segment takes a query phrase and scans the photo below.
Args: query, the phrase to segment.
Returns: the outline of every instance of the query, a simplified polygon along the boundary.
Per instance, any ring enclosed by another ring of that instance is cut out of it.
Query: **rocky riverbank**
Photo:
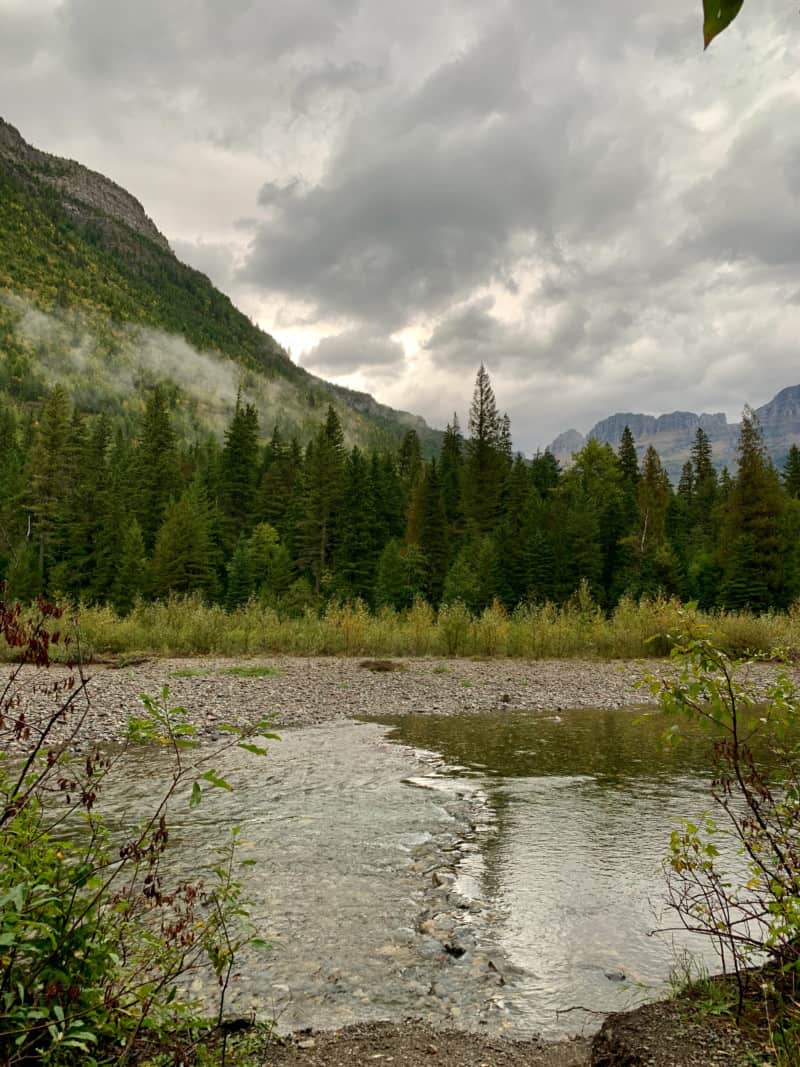
[[[647,671],[659,676],[671,670],[670,660],[614,661],[407,658],[392,660],[363,660],[339,657],[276,657],[253,659],[149,659],[128,664],[123,660],[87,664],[88,694],[91,705],[82,733],[83,740],[114,741],[124,737],[129,717],[141,712],[140,693],[158,696],[166,685],[171,703],[186,708],[201,737],[216,739],[220,726],[227,724],[246,726],[267,719],[278,727],[304,726],[348,718],[411,714],[447,716],[502,710],[556,711],[567,708],[615,708],[651,702],[649,691],[635,687]],[[52,667],[47,673],[24,667],[20,681],[29,712],[42,713],[53,706],[54,686],[67,676],[63,667]],[[769,664],[754,664],[750,669],[757,678],[766,680],[776,672]]]
[[[503,708],[518,710],[556,710],[580,707],[617,707],[648,701],[648,694],[634,687],[646,668],[657,672],[666,669],[666,661],[589,662],[569,660],[542,661],[449,659],[361,660],[342,658],[274,657],[254,660],[198,659],[153,659],[128,665],[124,662],[88,665],[90,710],[82,738],[110,742],[124,736],[129,716],[140,713],[142,692],[156,697],[167,685],[171,704],[184,706],[202,736],[214,738],[222,724],[248,725],[267,718],[278,727],[304,726],[333,720],[378,715],[420,714],[441,715],[476,713]],[[42,712],[53,705],[53,683],[66,677],[64,668],[54,667],[47,673],[24,668],[21,683],[30,698],[27,705]]]

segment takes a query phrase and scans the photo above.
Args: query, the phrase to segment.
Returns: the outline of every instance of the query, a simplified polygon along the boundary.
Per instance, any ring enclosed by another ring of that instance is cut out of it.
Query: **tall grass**
[[[705,624],[716,643],[731,653],[800,654],[800,604],[787,613],[760,615],[721,611],[705,614],[666,597],[635,601],[624,597],[609,616],[582,590],[565,605],[523,606],[508,614],[497,602],[475,617],[459,602],[444,606],[437,612],[421,600],[403,612],[385,608],[373,613],[361,602],[331,605],[321,615],[309,610],[301,618],[281,617],[272,609],[253,602],[231,612],[204,603],[198,596],[174,597],[158,602],[140,602],[124,618],[105,606],[82,607],[77,614],[84,652],[89,655],[252,656],[277,654],[359,656],[450,656],[619,659],[661,656],[670,651],[667,635],[685,627],[688,621]]]

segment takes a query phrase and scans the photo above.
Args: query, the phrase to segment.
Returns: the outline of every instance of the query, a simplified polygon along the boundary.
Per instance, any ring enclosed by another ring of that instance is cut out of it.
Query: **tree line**
[[[736,474],[715,471],[710,440],[700,428],[677,486],[672,486],[655,448],[648,448],[640,462],[633,436],[627,427],[617,450],[590,439],[564,471],[549,450],[528,460],[513,451],[509,418],[499,413],[488,373],[479,368],[465,435],[454,415],[437,458],[425,460],[413,429],[394,452],[348,449],[333,407],[305,448],[275,431],[264,445],[256,409],[238,402],[221,443],[211,436],[189,443],[176,435],[167,388],[153,387],[137,420],[124,424],[74,411],[65,389],[56,386],[36,410],[0,400],[0,572],[13,596],[26,601],[40,593],[130,610],[136,600],[193,592],[233,609],[254,596],[288,614],[358,597],[373,607],[407,608],[420,596],[433,605],[460,600],[474,612],[497,600],[510,609],[523,602],[565,603],[583,582],[608,610],[626,593],[635,597],[661,593],[695,601],[703,608],[787,609],[800,595],[800,450],[794,445],[780,474],[765,451],[756,418],[748,409],[743,413]]]

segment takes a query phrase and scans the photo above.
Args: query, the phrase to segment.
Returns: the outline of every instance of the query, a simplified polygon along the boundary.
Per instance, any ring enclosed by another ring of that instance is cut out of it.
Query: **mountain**
[[[585,437],[573,428],[558,436],[549,447],[561,464],[569,465],[573,453],[581,449],[590,438],[617,448],[626,425],[631,429],[640,456],[650,445],[656,448],[671,478],[676,482],[684,463],[688,458],[698,428],[703,428],[711,442],[715,466],[719,469],[726,466],[732,471],[736,469],[736,451],[739,433],[739,423],[729,423],[724,413],[706,414],[678,411],[658,416],[636,413],[617,413],[598,422]],[[782,466],[791,444],[800,444],[800,385],[784,388],[769,402],[754,410],[761,426],[767,450],[778,467]]]
[[[88,410],[124,410],[133,405],[142,385],[165,378],[177,389],[176,406],[189,424],[221,430],[240,392],[258,408],[263,433],[268,436],[274,425],[307,440],[330,402],[337,408],[347,441],[368,446],[399,441],[410,427],[416,430],[426,453],[438,452],[442,436],[420,417],[382,405],[371,396],[328,383],[296,365],[275,339],[251,322],[205,275],[179,261],[139,201],[116,183],[74,161],[56,157],[29,145],[15,128],[0,118],[0,388],[32,401],[53,381],[64,382],[78,406]]]

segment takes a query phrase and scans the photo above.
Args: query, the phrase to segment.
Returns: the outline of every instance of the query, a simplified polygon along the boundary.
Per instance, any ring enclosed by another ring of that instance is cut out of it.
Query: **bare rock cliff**
[[[116,183],[74,161],[61,158],[41,151],[28,144],[15,128],[0,117],[0,165],[5,164],[12,168],[22,177],[48,184],[59,193],[64,209],[82,223],[104,226],[111,220],[123,223],[135,232],[153,241],[170,252],[168,241],[145,212],[140,202]]]

